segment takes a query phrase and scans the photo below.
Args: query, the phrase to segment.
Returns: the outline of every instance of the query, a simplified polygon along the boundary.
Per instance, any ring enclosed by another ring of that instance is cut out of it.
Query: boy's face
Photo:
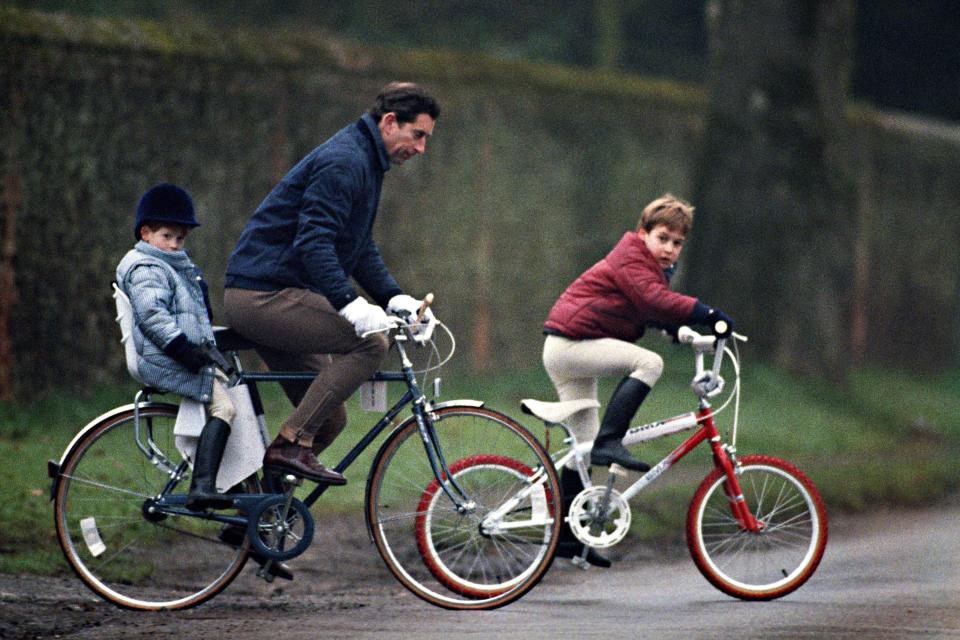
[[[149,226],[145,225],[141,227],[141,239],[157,249],[168,252],[178,251],[182,249],[187,235],[189,231],[188,227],[174,226],[160,226],[155,230],[151,230]]]
[[[639,229],[638,234],[660,266],[665,269],[674,264],[678,259],[684,244],[686,237],[682,232],[671,230],[667,225],[655,225],[650,231]]]

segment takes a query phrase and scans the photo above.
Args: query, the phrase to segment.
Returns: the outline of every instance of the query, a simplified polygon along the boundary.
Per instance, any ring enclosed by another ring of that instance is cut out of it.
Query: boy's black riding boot
[[[634,378],[626,377],[619,383],[608,404],[599,431],[591,452],[591,464],[597,466],[608,466],[615,463],[633,471],[644,472],[649,470],[649,465],[633,457],[621,442],[635,413],[651,389],[648,385]]]
[[[200,511],[208,508],[219,509],[229,508],[233,502],[232,497],[217,492],[216,479],[230,430],[229,424],[218,418],[211,418],[203,428],[197,446],[190,489],[185,506],[192,511]]]
[[[562,512],[561,516],[562,520],[556,555],[565,558],[571,558],[581,556],[584,546],[573,533],[566,519],[568,515],[570,506],[576,495],[585,488],[577,471],[564,467],[560,473],[561,504]],[[591,548],[587,552],[586,560],[589,564],[603,568],[609,568],[611,564],[610,560]]]

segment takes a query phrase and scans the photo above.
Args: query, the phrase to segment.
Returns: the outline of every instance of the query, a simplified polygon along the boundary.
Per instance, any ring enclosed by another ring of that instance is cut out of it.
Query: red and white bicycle
[[[735,448],[740,399],[740,371],[737,342],[747,339],[734,333],[725,338],[699,334],[684,326],[678,333],[678,341],[693,348],[696,370],[691,387],[698,400],[698,410],[629,429],[623,440],[626,446],[694,429],[694,433],[631,485],[620,491],[614,481],[628,472],[613,464],[605,484],[593,485],[588,472],[588,458],[593,442],[578,442],[564,421],[579,410],[600,405],[594,400],[546,402],[529,399],[522,402],[523,411],[542,420],[550,428],[559,428],[565,433],[564,448],[552,456],[556,469],[573,462],[585,487],[571,502],[567,520],[575,536],[588,547],[608,548],[621,542],[629,531],[631,520],[630,500],[661,477],[666,471],[702,443],[712,450],[714,468],[698,486],[689,507],[686,520],[686,541],[695,564],[709,582],[724,593],[745,600],[770,600],[792,593],[813,575],[823,556],[827,540],[827,518],[822,500],[811,480],[791,463],[769,455],[738,455]],[[455,480],[491,474],[528,479],[523,501],[504,499],[499,508],[490,509],[479,528],[487,539],[496,539],[505,523],[520,528],[526,522],[557,517],[547,506],[555,503],[540,474],[505,455],[486,455],[451,461],[450,472]],[[417,523],[418,550],[433,574],[450,589],[471,597],[490,597],[489,588],[464,579],[461,572],[448,569],[466,552],[464,545],[447,543],[441,526],[425,514]],[[715,410],[709,400],[723,392],[724,381],[720,374],[725,355],[736,377],[724,403]],[[724,442],[713,417],[731,406],[734,414],[728,442]],[[423,492],[421,513],[429,514],[429,505],[438,498],[439,483],[434,483]],[[705,368],[704,362],[707,354],[714,354],[711,368]],[[518,513],[518,505],[529,511],[526,517]],[[587,548],[582,557],[573,559],[583,564]]]

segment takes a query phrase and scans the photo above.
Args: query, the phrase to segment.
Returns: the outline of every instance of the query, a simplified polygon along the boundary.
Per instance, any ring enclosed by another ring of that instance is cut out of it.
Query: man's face
[[[399,123],[394,112],[384,114],[379,125],[387,153],[391,163],[397,165],[401,165],[407,160],[419,154],[425,153],[427,140],[432,134],[435,122],[427,113],[420,113],[413,122],[405,123]]]
[[[641,228],[638,233],[655,259],[662,268],[667,268],[676,262],[679,257],[686,238],[685,234],[672,230],[665,225],[660,224],[655,226],[648,232]]]

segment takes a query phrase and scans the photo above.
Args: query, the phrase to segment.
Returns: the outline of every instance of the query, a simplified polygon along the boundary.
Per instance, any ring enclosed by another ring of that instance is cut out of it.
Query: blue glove
[[[694,324],[709,326],[712,332],[719,337],[727,337],[733,332],[734,322],[731,317],[719,309],[713,308],[703,303],[698,300],[695,304],[690,320]]]

